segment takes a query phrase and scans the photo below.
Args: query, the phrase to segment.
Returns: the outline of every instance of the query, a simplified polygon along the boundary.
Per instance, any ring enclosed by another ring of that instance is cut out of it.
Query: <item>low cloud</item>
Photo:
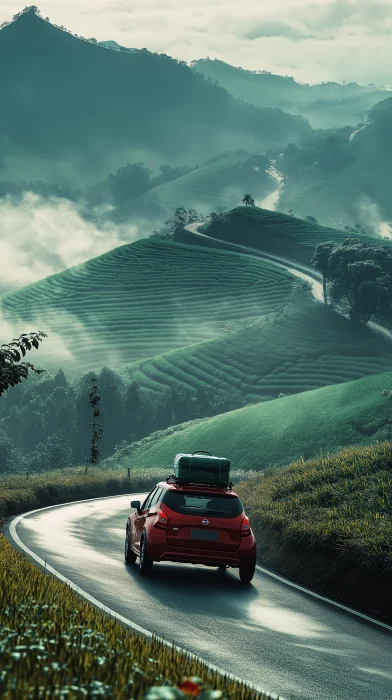
[[[99,227],[81,217],[76,206],[67,199],[45,199],[35,194],[28,193],[22,198],[8,197],[0,200],[0,249],[1,259],[0,294],[26,285],[97,256],[123,244],[132,242],[143,235],[136,225],[117,225],[106,222]]]

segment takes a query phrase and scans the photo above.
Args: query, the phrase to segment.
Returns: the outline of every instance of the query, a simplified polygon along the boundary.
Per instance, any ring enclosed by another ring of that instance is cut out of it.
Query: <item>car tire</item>
[[[153,567],[153,560],[148,551],[147,540],[145,533],[143,533],[141,538],[140,547],[140,554],[139,565],[140,571],[142,575],[147,576],[151,574]]]
[[[134,553],[130,547],[129,527],[128,526],[126,530],[125,549],[125,555],[124,553],[125,562],[129,564],[134,564],[136,561],[137,555]]]
[[[245,584],[249,584],[253,578],[255,571],[255,564],[250,565],[252,566],[244,567],[239,567],[239,574],[241,583]]]

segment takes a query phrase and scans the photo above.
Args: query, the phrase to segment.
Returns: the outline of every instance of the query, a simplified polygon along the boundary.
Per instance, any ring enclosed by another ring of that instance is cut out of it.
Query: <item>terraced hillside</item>
[[[303,310],[289,304],[283,312],[255,320],[252,324],[236,330],[234,324],[225,324],[232,333],[223,337],[135,363],[126,368],[127,375],[138,381],[144,390],[156,395],[166,393],[173,388],[182,393],[193,393],[199,390],[211,391],[232,396],[244,404],[275,399],[281,394],[293,394],[332,384],[350,381],[368,375],[392,371],[392,343],[365,327],[356,329],[349,320],[333,312],[330,308],[314,302]]]
[[[231,459],[234,468],[259,470],[271,466],[280,466],[302,458],[306,459],[336,451],[347,445],[369,445],[379,440],[392,439],[392,372],[364,378],[360,380],[327,387],[254,405],[206,419],[193,421],[154,435],[126,448],[107,461],[109,465],[117,460],[124,466],[136,466],[151,467],[160,465],[167,470],[171,467],[174,455],[178,452],[204,449]]]
[[[168,217],[180,203],[187,208],[194,207],[199,213],[208,214],[219,206],[230,208],[235,203],[241,201],[244,191],[251,189],[256,197],[263,198],[275,189],[275,182],[271,176],[261,171],[256,171],[245,165],[249,158],[236,156],[222,159],[199,168],[173,181],[154,187],[134,200],[136,205],[143,201],[145,206],[156,201],[167,210]]]
[[[80,265],[8,294],[0,299],[1,310],[6,320],[12,322],[16,332],[25,332],[27,327],[40,328],[50,335],[40,353],[40,362],[80,370],[107,365],[113,368],[135,360],[161,354],[170,350],[217,337],[221,333],[217,324],[231,320],[252,318],[268,314],[281,308],[290,293],[293,279],[291,275],[263,261],[240,254],[149,239],[120,247]]]
[[[221,239],[255,247],[309,264],[313,255],[315,245],[328,240],[339,243],[352,234],[333,228],[324,226],[276,211],[272,211],[256,207],[238,207],[231,210],[222,220],[206,225],[201,229],[204,233]],[[361,235],[361,240],[388,246],[392,245],[392,241],[385,239],[377,239],[371,236]]]

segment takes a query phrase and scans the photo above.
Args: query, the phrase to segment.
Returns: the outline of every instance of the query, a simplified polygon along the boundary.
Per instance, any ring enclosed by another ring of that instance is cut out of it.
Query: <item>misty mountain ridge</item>
[[[292,114],[300,114],[308,120],[314,129],[321,129],[344,126],[348,124],[354,125],[363,120],[364,114],[378,102],[392,94],[391,89],[384,86],[368,85],[360,85],[354,82],[340,84],[332,81],[319,84],[305,84],[297,82],[293,77],[277,75],[266,71],[252,71],[230,65],[220,60],[206,58],[194,61],[190,64],[195,70],[217,82],[235,96],[260,107],[267,105],[271,107],[278,107]]]
[[[0,30],[0,61],[8,68],[0,77],[3,110],[0,115],[1,150],[0,177],[11,179],[44,179],[61,184],[74,180],[84,184],[125,163],[143,160],[149,165],[195,163],[234,148],[246,148],[257,153],[270,146],[280,147],[291,141],[298,142],[312,131],[307,121],[275,109],[261,109],[232,97],[226,90],[209,82],[185,64],[164,54],[155,54],[142,49],[134,52],[109,50],[92,40],[82,40],[42,19],[34,9],[23,13]]]

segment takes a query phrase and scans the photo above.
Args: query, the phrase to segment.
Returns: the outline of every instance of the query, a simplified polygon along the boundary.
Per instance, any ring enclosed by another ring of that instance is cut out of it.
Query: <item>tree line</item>
[[[323,290],[324,302],[336,305],[346,312],[353,322],[367,324],[372,317],[383,318],[390,318],[392,309],[392,252],[391,248],[376,246],[356,238],[348,238],[340,244],[331,241],[323,242],[316,246],[312,262],[314,269],[321,273],[323,280]]]
[[[93,461],[91,449],[98,449],[103,458],[113,455],[120,445],[137,441],[158,430],[197,418],[212,416],[222,412],[241,407],[243,403],[242,397],[227,395],[200,387],[197,391],[181,392],[174,388],[161,395],[151,398],[148,392],[144,392],[138,383],[122,376],[110,369],[104,368],[99,372],[88,372],[80,378],[67,377],[61,368],[54,376],[48,373],[23,377],[25,381],[4,392],[0,400],[0,473],[12,472],[43,471],[59,467],[74,466]],[[91,392],[99,396],[99,403],[91,400]],[[93,412],[99,405],[99,414],[94,417]],[[92,439],[95,432],[98,436],[93,445]]]

